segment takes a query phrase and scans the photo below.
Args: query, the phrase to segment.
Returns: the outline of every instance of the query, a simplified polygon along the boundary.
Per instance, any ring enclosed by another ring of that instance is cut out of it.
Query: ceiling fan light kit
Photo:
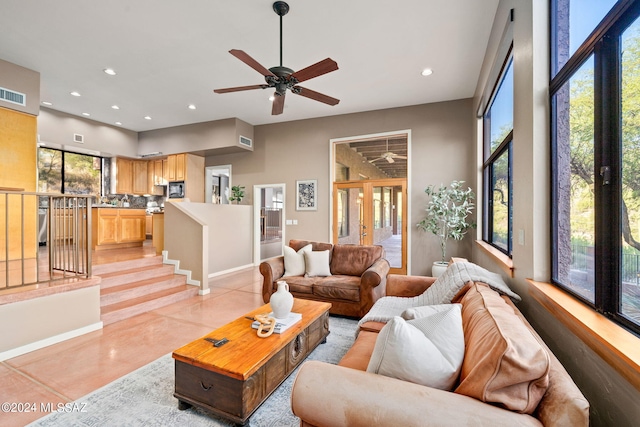
[[[266,84],[253,85],[219,89],[213,91],[218,94],[248,90],[274,88],[274,92],[272,108],[272,115],[282,115],[287,88],[291,93],[298,95],[333,106],[338,104],[339,100],[318,92],[299,86],[298,83],[329,73],[338,69],[338,65],[334,60],[327,58],[321,61],[296,72],[290,68],[282,66],[282,18],[289,12],[289,5],[282,1],[276,1],[273,5],[273,9],[280,18],[280,65],[267,69],[242,50],[233,49],[228,52],[264,76]]]

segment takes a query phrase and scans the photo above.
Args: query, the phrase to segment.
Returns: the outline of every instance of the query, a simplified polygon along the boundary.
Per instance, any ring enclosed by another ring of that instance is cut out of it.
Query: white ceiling
[[[302,83],[305,87],[339,99],[339,105],[331,106],[288,93],[283,115],[272,116],[268,89],[214,95],[212,89],[265,83],[261,75],[228,53],[231,48],[243,50],[267,68],[279,65],[279,18],[272,9],[273,0],[222,1],[218,0],[120,0],[98,1],[76,0],[0,0],[0,59],[41,72],[41,100],[53,103],[50,108],[75,115],[90,113],[90,119],[110,124],[120,121],[123,128],[140,131],[235,117],[255,125],[466,98],[474,94],[498,0],[347,0],[289,0],[290,11],[284,18],[283,65],[298,70],[328,57],[338,62],[339,70]],[[423,68],[433,68],[433,74],[427,78],[420,75]],[[102,71],[112,67],[118,74],[110,77]],[[71,91],[78,91],[82,97],[70,96]],[[197,110],[187,109],[193,103]]]

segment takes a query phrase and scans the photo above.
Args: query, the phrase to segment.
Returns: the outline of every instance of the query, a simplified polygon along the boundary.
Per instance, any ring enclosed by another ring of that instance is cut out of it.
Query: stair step
[[[145,257],[106,264],[94,264],[92,267],[92,274],[94,275],[101,276],[112,273],[131,269],[155,265],[162,265],[163,261],[162,256],[148,256]]]
[[[159,265],[151,265],[108,273],[101,275],[101,289],[105,289],[138,281],[165,276],[173,274],[175,269],[173,265],[157,264]]]
[[[181,275],[168,274],[168,275],[151,278],[100,289],[100,303],[102,307],[128,300],[164,290],[181,286],[186,285],[186,277]]]
[[[132,299],[103,307],[102,312],[101,319],[104,325],[106,325],[150,311],[198,295],[198,287],[189,285],[182,286],[168,289]]]

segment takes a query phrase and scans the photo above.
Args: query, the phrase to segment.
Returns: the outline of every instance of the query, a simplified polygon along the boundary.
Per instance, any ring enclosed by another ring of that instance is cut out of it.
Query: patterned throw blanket
[[[476,281],[485,283],[498,292],[509,297],[514,301],[521,301],[520,297],[511,290],[498,274],[489,271],[475,264],[467,262],[455,262],[449,266],[445,272],[422,294],[412,298],[387,296],[376,301],[369,312],[359,321],[359,326],[368,321],[387,322],[395,316],[400,316],[406,309],[420,306],[450,303],[453,298],[468,281]]]

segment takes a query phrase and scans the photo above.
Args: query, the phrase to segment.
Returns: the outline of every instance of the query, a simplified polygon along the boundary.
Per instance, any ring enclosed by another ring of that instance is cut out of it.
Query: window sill
[[[481,240],[476,240],[475,242],[478,247],[493,258],[506,273],[510,275],[508,276],[514,278],[514,270],[513,263],[512,259],[503,253],[487,243]]]
[[[628,381],[638,390],[640,390],[640,339],[612,321],[603,316],[565,292],[553,285],[528,279],[530,285],[530,294],[536,300]]]

